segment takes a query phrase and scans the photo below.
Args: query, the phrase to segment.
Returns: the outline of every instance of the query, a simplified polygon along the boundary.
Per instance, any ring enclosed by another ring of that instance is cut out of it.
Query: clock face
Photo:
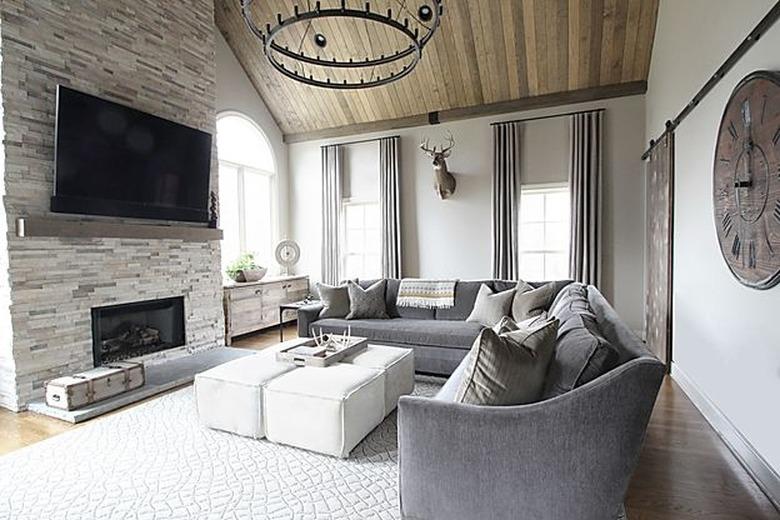
[[[725,109],[720,125],[713,169],[713,196],[716,228],[722,254],[731,271],[739,281],[748,286],[763,289],[771,287],[780,281],[780,73],[761,71],[746,76],[735,89]]]

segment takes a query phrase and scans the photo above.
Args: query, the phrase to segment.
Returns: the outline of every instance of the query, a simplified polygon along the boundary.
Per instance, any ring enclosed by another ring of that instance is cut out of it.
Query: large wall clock
[[[759,289],[769,288],[780,282],[780,72],[758,71],[747,76],[737,85],[728,102],[720,123],[713,168],[713,196],[716,230],[722,254],[733,275],[744,285]]]

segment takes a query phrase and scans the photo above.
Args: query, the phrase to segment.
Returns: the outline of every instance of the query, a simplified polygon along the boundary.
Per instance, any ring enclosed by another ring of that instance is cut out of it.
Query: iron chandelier
[[[442,0],[421,0],[412,7],[407,6],[415,0],[374,0],[382,6],[381,13],[367,1],[359,8],[350,6],[347,0],[325,1],[332,6],[323,6],[321,0],[313,4],[308,0],[305,8],[295,5],[289,14],[276,13],[274,23],[266,22],[263,30],[256,20],[263,9],[256,0],[240,0],[242,16],[250,30],[261,41],[264,55],[276,70],[289,78],[311,86],[333,89],[361,89],[385,85],[407,76],[421,60],[424,48],[439,27],[443,9]]]

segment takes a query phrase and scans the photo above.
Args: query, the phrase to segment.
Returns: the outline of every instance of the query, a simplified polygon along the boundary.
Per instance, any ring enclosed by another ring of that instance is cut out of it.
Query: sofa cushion
[[[561,324],[558,334],[554,357],[550,365],[546,379],[543,397],[550,398],[563,394],[596,378],[615,367],[618,361],[618,354],[615,348],[601,335],[596,321],[590,314],[574,314]]]
[[[353,335],[367,338],[372,341],[380,343],[445,347],[465,350],[469,349],[482,328],[479,324],[460,321],[428,320],[398,318],[386,320],[359,320],[325,319],[316,321],[313,325],[314,332],[319,332],[320,328],[326,333],[341,333],[349,326]]]
[[[435,316],[437,320],[465,320],[470,314],[473,309],[476,298],[480,287],[484,284],[489,284],[489,281],[459,281],[456,283],[454,307],[447,309],[436,309]]]
[[[505,316],[509,314],[515,290],[511,289],[499,293],[495,293],[484,283],[480,288],[472,312],[465,321],[482,324],[482,326],[491,327],[495,325]]]
[[[364,290],[358,283],[349,281],[347,285],[349,296],[350,310],[346,317],[347,320],[362,319],[387,319],[388,317],[386,310],[385,295],[385,288],[386,284],[385,280],[380,280]]]
[[[544,387],[544,381],[548,365],[553,354],[558,326],[558,320],[551,320],[538,322],[499,335],[491,329],[485,329],[480,333],[468,355],[469,360],[454,400],[461,403],[494,406],[526,404],[538,400]]]
[[[350,312],[350,303],[347,285],[334,286],[323,283],[317,283],[317,290],[322,304],[322,308],[319,313],[319,318],[343,318]]]
[[[594,318],[596,317],[589,303],[587,287],[583,284],[579,283],[573,283],[561,290],[550,308],[549,314],[559,319],[562,323],[565,322],[574,315],[586,314]]]

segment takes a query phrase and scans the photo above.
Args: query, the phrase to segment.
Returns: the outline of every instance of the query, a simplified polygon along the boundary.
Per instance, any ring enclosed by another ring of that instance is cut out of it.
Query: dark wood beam
[[[461,120],[564,105],[644,94],[647,89],[647,81],[636,81],[529,97],[503,102],[460,108],[447,109],[437,112],[439,123],[443,122]],[[426,113],[408,117],[329,128],[311,132],[286,134],[283,139],[286,144],[294,143],[401,129],[429,125],[430,114]]]

